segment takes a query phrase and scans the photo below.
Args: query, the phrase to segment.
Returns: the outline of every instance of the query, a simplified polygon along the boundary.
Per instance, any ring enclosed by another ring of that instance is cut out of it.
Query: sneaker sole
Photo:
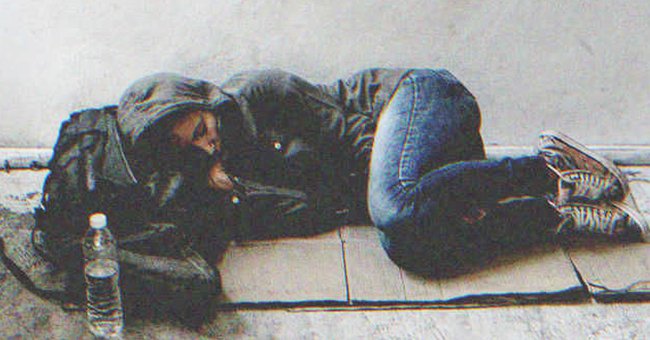
[[[549,138],[566,146],[574,149],[586,155],[590,158],[599,163],[608,171],[622,183],[625,198],[628,194],[629,196],[630,190],[628,181],[626,177],[614,163],[610,160],[592,151],[582,144],[575,140],[560,132],[547,130],[540,133],[539,139]]]
[[[650,227],[646,221],[642,213],[636,208],[626,204],[622,202],[611,202],[612,205],[619,209],[623,211],[630,216],[630,218],[634,219],[640,229],[640,235],[644,243],[650,243]]]

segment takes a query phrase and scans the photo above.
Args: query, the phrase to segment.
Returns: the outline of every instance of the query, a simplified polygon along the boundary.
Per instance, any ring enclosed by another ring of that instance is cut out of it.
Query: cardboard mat
[[[545,245],[522,254],[503,257],[486,267],[455,278],[436,280],[417,276],[401,269],[391,262],[380,245],[376,231],[370,226],[348,226],[326,234],[309,238],[295,238],[267,241],[248,242],[231,246],[218,265],[223,279],[225,304],[295,304],[308,303],[312,305],[401,304],[442,304],[446,305],[511,304],[585,299],[585,288],[598,299],[647,299],[649,290],[650,248],[645,244],[621,244],[589,248],[563,249],[555,245]],[[39,202],[42,183],[48,171],[23,171],[0,172],[0,233],[7,239],[26,239],[33,222],[31,211]],[[650,182],[639,180],[632,183],[637,204],[648,214],[650,210]],[[0,283],[4,289],[2,299],[10,299],[19,292],[8,286],[7,271],[0,264]],[[25,255],[29,249],[14,252],[27,259],[23,265],[41,270],[37,260]],[[626,168],[634,173],[637,178],[650,178],[650,168]]]
[[[519,254],[499,258],[488,266],[453,278],[431,279],[407,272],[394,265],[385,253],[379,242],[376,231],[369,227],[348,227],[342,233],[345,245],[351,301],[360,302],[374,302],[383,301],[419,303],[461,304],[482,304],[518,303],[537,299],[541,301],[560,296],[567,299],[581,298],[582,286],[575,273],[568,257],[558,246],[548,245]]]

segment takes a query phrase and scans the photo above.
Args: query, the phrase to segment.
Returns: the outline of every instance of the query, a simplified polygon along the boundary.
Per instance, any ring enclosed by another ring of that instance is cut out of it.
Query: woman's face
[[[172,142],[181,148],[185,148],[192,145],[201,149],[212,155],[221,151],[221,142],[217,132],[216,119],[212,113],[205,111],[195,111],[185,115],[174,124],[171,131],[172,137]]]
[[[184,149],[191,146],[198,147],[206,152],[211,156],[207,156],[199,152],[199,156],[193,150],[185,154],[194,157],[192,160],[185,162],[180,166],[186,166],[185,173],[190,179],[194,179],[200,182],[207,179],[209,188],[221,191],[231,191],[233,188],[233,184],[228,176],[225,172],[221,163],[221,143],[217,131],[217,123],[214,115],[206,111],[196,111],[185,115],[175,122],[171,130],[171,134],[172,142],[178,146]]]

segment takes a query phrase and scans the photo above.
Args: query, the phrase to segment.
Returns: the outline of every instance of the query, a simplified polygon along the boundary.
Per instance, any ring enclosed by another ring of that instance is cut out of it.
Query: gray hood
[[[126,150],[132,149],[143,133],[162,119],[176,113],[196,109],[205,110],[214,112],[217,107],[230,99],[215,85],[206,81],[184,77],[173,73],[159,73],[139,79],[135,82],[125,91],[120,100],[117,116],[119,126],[123,136],[124,145]]]

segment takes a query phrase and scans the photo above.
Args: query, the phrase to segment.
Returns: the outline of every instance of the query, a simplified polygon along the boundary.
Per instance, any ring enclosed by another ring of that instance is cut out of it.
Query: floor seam
[[[569,260],[576,276],[578,279],[583,289],[584,293],[588,296],[592,303],[596,302],[595,296],[591,292],[589,283],[585,280],[578,267],[572,258],[568,250],[563,248],[563,251]]]
[[[406,290],[406,286],[404,278],[404,273],[402,268],[399,268],[399,274],[402,291],[404,299],[404,300],[408,300],[407,292]]]
[[[349,306],[353,304],[351,298],[349,280],[348,269],[346,255],[346,248],[345,246],[346,242],[343,238],[341,232],[342,228],[338,228],[338,234],[341,244],[342,257],[343,265],[344,277],[346,293],[346,300]]]

